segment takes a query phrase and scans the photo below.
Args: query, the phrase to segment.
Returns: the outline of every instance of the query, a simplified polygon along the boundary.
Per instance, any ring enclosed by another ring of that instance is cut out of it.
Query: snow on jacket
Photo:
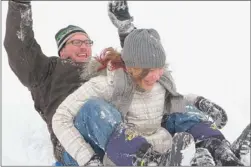
[[[58,161],[62,161],[61,157],[64,150],[61,146],[53,132],[51,122],[54,114],[59,104],[70,94],[82,84],[94,76],[100,75],[101,74],[96,72],[100,65],[97,61],[93,61],[90,63],[75,63],[69,60],[61,60],[58,56],[48,57],[43,53],[41,48],[34,37],[32,14],[31,4],[26,2],[22,3],[12,1],[8,1],[8,10],[6,24],[6,32],[4,42],[4,46],[7,54],[10,67],[20,81],[31,93],[35,108],[46,123],[49,131],[54,151],[54,156]],[[120,36],[121,44],[126,36]],[[80,77],[84,73],[86,77]]]

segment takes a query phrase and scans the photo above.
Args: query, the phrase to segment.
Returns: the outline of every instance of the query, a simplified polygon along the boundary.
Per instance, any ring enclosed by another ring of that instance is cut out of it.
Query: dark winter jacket
[[[6,50],[10,67],[22,84],[28,88],[31,93],[35,108],[46,123],[49,131],[54,149],[54,155],[57,160],[61,161],[61,154],[64,150],[59,143],[52,130],[52,126],[51,124],[52,118],[58,106],[63,100],[83,83],[91,78],[100,74],[102,72],[96,72],[100,64],[94,60],[89,63],[75,63],[69,60],[61,60],[58,56],[50,57],[45,56],[36,40],[34,38],[34,33],[32,27],[32,18],[31,5],[28,3],[16,3],[10,0],[8,10],[6,25],[6,35],[4,41],[4,46]],[[84,72],[86,77],[82,78],[79,75]]]

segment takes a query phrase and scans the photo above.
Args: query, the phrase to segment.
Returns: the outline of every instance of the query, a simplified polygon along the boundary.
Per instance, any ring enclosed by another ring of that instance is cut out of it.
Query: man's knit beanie
[[[55,38],[55,39],[57,43],[58,49],[58,53],[59,55],[60,51],[63,47],[66,42],[71,36],[71,34],[78,32],[81,32],[87,35],[88,39],[89,38],[87,33],[81,28],[77,26],[73,25],[70,25],[66,27],[61,29],[56,33]]]

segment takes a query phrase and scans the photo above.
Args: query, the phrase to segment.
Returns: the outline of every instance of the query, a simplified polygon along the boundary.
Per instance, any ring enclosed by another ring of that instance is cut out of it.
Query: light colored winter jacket
[[[55,134],[68,153],[77,161],[80,166],[86,164],[94,154],[94,152],[90,145],[86,142],[79,132],[74,126],[74,118],[87,100],[91,97],[100,97],[104,99],[108,102],[111,102],[112,96],[114,89],[114,72],[108,71],[106,76],[98,76],[87,82],[66,98],[58,108],[53,118],[52,125]],[[171,143],[172,138],[168,131],[161,127],[161,122],[164,112],[166,90],[160,83],[156,83],[152,90],[144,92],[135,91],[133,97],[132,103],[130,105],[124,121],[127,123],[131,123],[135,125],[140,134],[144,136],[148,142],[152,144],[155,150],[162,153],[168,150],[171,146],[172,142]],[[184,105],[184,109],[186,104],[184,101],[179,101],[176,99],[170,99],[170,113],[179,111],[174,108],[177,104]],[[185,110],[178,110],[181,112]]]

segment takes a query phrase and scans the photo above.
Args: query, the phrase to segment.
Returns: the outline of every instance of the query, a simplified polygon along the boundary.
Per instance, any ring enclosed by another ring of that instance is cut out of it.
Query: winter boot
[[[133,159],[133,166],[163,166],[161,165],[166,164],[166,160],[162,154],[158,152],[153,150],[152,145],[148,143],[144,143],[136,153]]]
[[[201,142],[200,147],[206,148],[211,154],[217,166],[244,166],[244,165],[236,156],[231,149],[230,144],[227,140],[223,139],[224,140],[217,139],[219,138],[215,138],[211,137],[213,138],[209,138]]]
[[[194,158],[192,160],[190,165],[193,166],[215,166],[215,163],[213,158],[209,151],[205,148],[196,148],[196,152]]]
[[[167,166],[190,166],[190,162],[191,162],[195,154],[195,144],[194,139],[191,134],[184,132],[179,132],[181,133],[176,133],[173,137],[172,147],[170,152],[169,159],[166,165]]]
[[[251,140],[251,130],[250,123],[243,131],[239,137],[235,140],[231,146],[232,149],[235,154],[241,161],[245,166],[250,166],[250,158]]]
[[[99,155],[96,154],[93,156],[92,157],[85,165],[86,166],[104,166],[101,159]]]

